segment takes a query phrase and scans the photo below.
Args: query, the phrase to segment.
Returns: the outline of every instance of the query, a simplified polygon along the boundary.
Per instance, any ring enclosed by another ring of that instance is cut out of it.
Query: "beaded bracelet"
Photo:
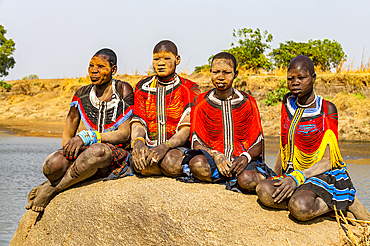
[[[278,176],[273,176],[268,179],[272,180],[279,180],[284,178],[288,176],[284,173],[285,174],[276,175]]]
[[[295,182],[296,182],[297,186],[297,188],[301,185],[305,183],[306,179],[306,178],[302,171],[298,170],[296,170],[294,171],[289,174],[286,175],[292,177]]]
[[[138,137],[134,139],[131,144],[131,148],[134,148],[134,144],[137,140],[141,140],[145,145],[145,139],[142,137]]]
[[[97,131],[88,131],[85,130],[81,131],[76,135],[80,137],[84,144],[84,146],[91,145],[95,143],[101,143],[101,136],[99,132]]]
[[[171,144],[167,141],[163,142],[166,144],[171,148],[172,148]]]
[[[96,136],[96,143],[101,143],[102,141],[100,133],[98,131],[94,131],[94,132]]]

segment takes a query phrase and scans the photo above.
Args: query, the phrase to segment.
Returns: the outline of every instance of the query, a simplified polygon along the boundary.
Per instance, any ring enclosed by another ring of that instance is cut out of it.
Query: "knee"
[[[262,204],[268,207],[274,207],[275,203],[273,198],[272,196],[275,190],[273,183],[272,184],[271,180],[267,179],[262,181],[257,185],[256,190],[258,197]]]
[[[43,165],[43,172],[47,179],[48,178],[52,182],[57,180],[61,178],[64,174],[69,166],[69,162],[68,162],[60,151],[58,151],[48,156]]]
[[[211,182],[211,170],[209,166],[208,162],[205,156],[203,155],[197,155],[191,159],[189,163],[189,167],[193,175],[197,178],[203,181],[207,181]]]
[[[191,170],[192,171],[196,171],[196,170],[208,167],[208,165],[206,157],[202,155],[197,155],[192,158],[189,163],[189,167]]]
[[[165,156],[162,161],[160,166],[162,171],[166,176],[175,177],[182,175],[182,168],[181,164],[182,158],[183,157],[181,152],[179,150],[175,149],[174,150],[170,150]]]
[[[303,195],[293,195],[288,204],[288,209],[293,217],[300,221],[306,221],[310,220],[314,218],[313,214],[313,210],[314,202],[311,198]]]
[[[264,179],[263,175],[262,175],[257,172],[253,170],[245,170],[238,176],[237,180],[238,184],[241,189],[246,190],[250,192],[255,190],[257,185]]]
[[[92,156],[99,158],[103,158],[109,155],[110,154],[110,150],[108,146],[104,144],[98,143],[92,145],[85,151],[87,155]]]

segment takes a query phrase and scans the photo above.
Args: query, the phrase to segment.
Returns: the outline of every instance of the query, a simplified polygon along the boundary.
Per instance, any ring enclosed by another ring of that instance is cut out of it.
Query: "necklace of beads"
[[[315,97],[313,101],[312,102],[308,104],[302,105],[298,102],[298,98],[296,102],[296,103],[298,107],[305,108],[307,108],[313,105],[316,101],[316,94],[315,92]]]

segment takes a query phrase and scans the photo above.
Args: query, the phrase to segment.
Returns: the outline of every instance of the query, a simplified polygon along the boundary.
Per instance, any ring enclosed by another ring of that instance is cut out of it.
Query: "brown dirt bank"
[[[90,83],[88,78],[69,79],[50,79],[6,81],[13,86],[10,91],[0,90],[0,129],[7,130],[22,135],[60,137],[63,131],[64,120],[68,112],[70,101],[77,88]],[[339,140],[370,141],[370,108],[366,107],[370,102],[370,74],[324,74],[317,77],[315,88],[316,93],[335,103],[339,113]],[[235,85],[236,88],[246,91],[255,97],[258,102],[260,110],[264,132],[266,136],[278,136],[280,124],[280,104],[273,106],[267,106],[263,103],[268,93],[273,90],[285,76],[248,76],[240,75]],[[213,87],[210,81],[210,76],[205,74],[182,75],[196,82],[201,86],[201,90],[205,91]],[[139,75],[117,75],[119,79],[126,81],[133,85],[143,76]]]

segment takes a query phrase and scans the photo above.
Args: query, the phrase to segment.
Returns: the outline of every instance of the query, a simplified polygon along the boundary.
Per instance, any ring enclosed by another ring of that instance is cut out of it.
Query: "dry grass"
[[[71,94],[72,93],[73,93],[79,88],[86,85],[90,84],[91,82],[89,78],[90,77],[81,77],[77,78],[69,78],[71,79],[65,78],[65,79],[63,83],[61,84],[61,88],[62,92],[61,96],[66,96]]]
[[[347,245],[354,246],[370,246],[370,222],[366,222],[365,221],[364,226],[360,226],[354,227],[350,225],[349,224],[349,220],[362,223],[364,221],[360,221],[346,218],[340,210],[339,213],[334,205],[335,216],[337,221],[339,233],[340,245],[347,246]],[[340,221],[344,222],[343,226]]]

